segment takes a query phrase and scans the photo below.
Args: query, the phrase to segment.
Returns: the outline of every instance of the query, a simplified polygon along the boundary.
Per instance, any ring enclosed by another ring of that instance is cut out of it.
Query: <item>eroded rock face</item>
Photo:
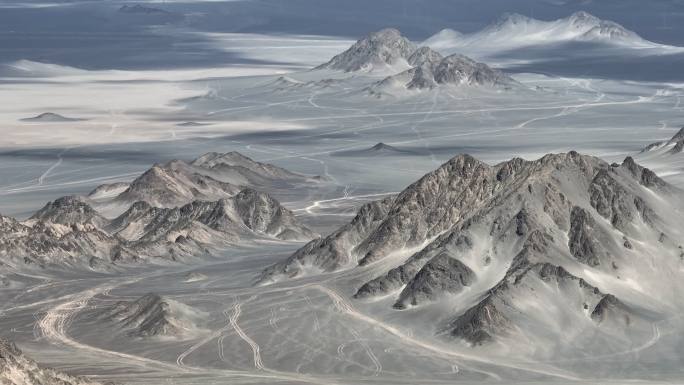
[[[441,252],[447,253],[455,258],[462,254],[471,250],[473,246],[472,240],[466,235],[461,232],[456,231],[440,237],[440,239],[432,243],[418,253],[414,254],[407,262],[368,282],[359,288],[355,294],[355,298],[366,298],[386,295],[398,290],[411,281],[426,263]],[[449,250],[445,252],[441,250]]]
[[[643,185],[650,188],[662,187],[667,184],[652,171],[637,164],[632,157],[627,157],[622,163],[621,167],[627,170]]]
[[[618,312],[626,314],[628,313],[628,310],[624,304],[618,299],[613,295],[608,294],[602,297],[601,301],[596,305],[591,314],[591,317],[595,322],[600,323],[607,319],[610,315],[611,312]],[[629,322],[628,319],[630,318],[626,318],[627,322]]]
[[[465,287],[470,286],[476,277],[476,274],[467,266],[458,260],[446,253],[442,253],[432,259],[420,269],[407,286],[401,293],[394,307],[401,309],[405,308],[409,305],[416,305],[426,300],[435,300],[443,293],[457,293]]]
[[[425,176],[398,195],[383,222],[354,249],[361,258],[359,264],[364,265],[381,259],[393,251],[402,248],[415,246],[430,238],[437,236],[452,226],[465,207],[476,205],[491,194],[491,167],[467,155],[462,155],[454,158],[435,171]]]
[[[595,177],[592,182],[589,190],[591,207],[594,207],[599,214],[610,221],[615,228],[623,232],[631,232],[630,226],[638,215],[646,223],[651,224],[655,218],[655,215],[642,199],[628,191],[617,182],[610,171],[606,170],[601,170]]]
[[[579,261],[594,267],[600,265],[605,256],[605,252],[603,248],[599,243],[595,237],[595,232],[597,229],[597,224],[589,212],[581,207],[576,206],[572,208],[571,217],[571,227],[568,235],[569,239],[568,246],[572,255]]]
[[[499,305],[494,297],[489,296],[475,306],[469,309],[450,324],[450,334],[455,337],[461,338],[469,342],[474,345],[481,345],[490,342],[495,334],[504,333],[511,327],[511,322],[499,311],[498,306]]]

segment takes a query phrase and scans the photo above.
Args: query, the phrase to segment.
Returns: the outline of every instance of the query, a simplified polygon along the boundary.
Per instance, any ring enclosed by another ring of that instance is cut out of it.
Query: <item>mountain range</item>
[[[89,198],[96,200],[99,205],[120,206],[124,207],[138,201],[144,201],[156,207],[177,207],[198,200],[216,200],[233,196],[246,187],[262,190],[290,189],[298,185],[315,184],[314,178],[291,172],[273,165],[257,162],[237,152],[224,153],[207,153],[192,161],[173,160],[163,164],[157,164],[128,184],[117,183],[98,186],[89,194]]]
[[[637,48],[654,48],[663,46],[643,39],[636,33],[615,22],[600,19],[585,12],[576,12],[568,17],[551,21],[542,21],[518,14],[506,14],[490,25],[480,31],[469,34],[462,34],[454,30],[446,29],[439,32],[426,40],[422,44],[443,52],[491,52],[512,50],[526,47],[542,45],[551,45],[574,42],[607,44],[620,47]]]
[[[406,38],[396,29],[385,29],[371,34],[357,42],[346,51],[334,57],[328,62],[315,68],[315,70],[332,70],[346,72],[357,72],[387,75],[383,79],[374,82],[365,88],[365,92],[373,96],[381,97],[386,94],[393,94],[397,91],[428,90],[443,86],[502,88],[510,87],[517,84],[514,80],[500,71],[491,68],[486,64],[477,62],[463,55],[455,54],[446,57],[427,46],[418,47]],[[302,82],[281,77],[276,82],[278,89],[312,87],[319,82]]]
[[[292,183],[305,182],[308,178],[271,165],[256,162],[238,153],[219,154],[210,152],[189,164],[182,161],[174,161],[162,166],[156,165],[129,184],[104,185],[97,188],[88,197],[68,196],[51,201],[24,222],[0,215],[0,259],[7,265],[67,265],[106,268],[112,263],[122,263],[183,260],[211,254],[216,248],[248,243],[264,239],[288,241],[306,241],[318,236],[297,220],[293,213],[268,194],[244,185],[264,188],[275,185],[288,186]],[[117,207],[125,204],[126,210],[113,217],[106,217],[99,207],[106,207],[116,201]]]

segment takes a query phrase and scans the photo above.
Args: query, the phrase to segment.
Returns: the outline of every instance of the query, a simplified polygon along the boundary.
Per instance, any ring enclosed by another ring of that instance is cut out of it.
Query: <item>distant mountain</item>
[[[121,182],[115,182],[117,183],[104,184],[97,187],[90,192],[87,197],[94,200],[112,198],[119,195],[129,187],[131,183]]]
[[[281,76],[272,83],[276,91],[284,92],[285,91],[308,90],[326,90],[342,84],[342,80],[327,78],[318,80],[304,81],[300,81],[288,76]]]
[[[383,71],[390,70],[394,72],[408,68],[407,60],[416,49],[415,45],[407,39],[396,29],[383,29],[368,36],[358,41],[346,51],[334,57],[328,62],[315,69],[328,69],[344,71],[345,72],[364,71],[368,72],[378,70]]]
[[[365,149],[355,150],[348,150],[336,152],[330,155],[337,156],[350,156],[369,157],[384,156],[405,155],[409,155],[414,154],[410,151],[402,149],[380,142],[370,147]]]
[[[668,154],[672,155],[681,153],[684,149],[684,128],[682,128],[671,138],[669,140],[656,142],[650,144],[640,151],[643,153],[656,152],[664,154]]]
[[[200,127],[208,125],[210,125],[210,123],[204,123],[191,121],[187,121],[185,122],[184,122],[176,124],[177,126],[182,127]]]
[[[130,336],[145,338],[154,337],[161,337],[182,339],[191,337],[200,331],[197,324],[203,316],[201,312],[181,303],[158,295],[154,293],[149,293],[136,300],[118,302],[112,306],[103,310],[99,316],[104,320],[114,322]]]
[[[162,164],[157,164],[130,183],[128,187],[112,198],[113,202],[124,205],[129,205],[138,201],[144,201],[158,207],[177,207],[196,200],[213,201],[233,196],[246,187],[261,189],[270,189],[275,188],[286,189],[300,184],[312,183],[313,179],[281,168],[273,165],[257,162],[237,152],[225,153],[226,154],[212,152],[205,154],[189,163],[181,160],[175,160]],[[100,186],[90,193],[101,196],[105,192],[116,191],[123,186],[121,184]]]
[[[181,260],[211,254],[216,248],[263,239],[273,239],[289,241],[306,241],[318,236],[297,220],[291,212],[267,194],[250,189],[244,189],[233,196],[215,201],[202,201],[196,200],[181,207],[171,208],[154,207],[143,201],[136,202],[126,212],[111,220],[103,217],[84,200],[76,197],[64,197],[49,203],[26,221],[20,222],[12,218],[0,216],[0,259],[10,264],[65,265],[84,266],[107,269],[111,263],[125,263],[160,260]]]
[[[462,86],[503,87],[508,87],[518,84],[515,80],[500,71],[491,68],[483,63],[479,63],[465,56],[457,54],[442,58],[430,50],[426,55],[414,60],[419,66],[386,78],[370,86],[368,90],[371,95],[379,95],[386,92],[391,93],[393,89],[421,90],[432,89],[443,85]]]
[[[4,339],[0,339],[0,383],[5,385],[96,385],[101,384],[96,382],[70,375],[51,369],[43,367],[24,355],[20,349],[14,344]]]
[[[213,200],[230,197],[236,194],[241,189],[235,180],[225,181],[218,180],[202,170],[180,160],[174,160],[162,165],[155,165],[130,183],[127,189],[113,199],[117,202],[127,204],[139,201],[144,201],[159,207],[176,207],[198,199],[205,200]]]
[[[124,5],[119,8],[118,12],[126,14],[141,14],[145,15],[156,14],[168,14],[169,12],[165,10],[158,8],[146,6],[139,4],[133,5]]]
[[[566,18],[550,21],[543,21],[516,14],[507,14],[481,31],[465,35],[452,30],[442,30],[422,43],[437,50],[448,52],[478,52],[489,51],[493,52],[509,50],[523,47],[541,45],[548,45],[571,42],[589,42],[609,44],[618,46],[639,48],[654,47],[659,45],[643,39],[635,33],[614,22],[600,19],[585,12],[577,12]]]
[[[268,195],[251,189],[245,189],[233,197],[212,202],[204,201],[195,201],[179,208],[163,208],[153,207],[144,202],[138,202],[108,225],[110,231],[138,246],[153,245],[170,240],[178,241],[180,237],[185,243],[193,240],[219,244],[221,240],[235,242],[240,239],[258,236],[287,240],[304,240],[314,238],[315,234],[296,220],[293,214]]]
[[[219,248],[262,240],[305,241],[318,236],[299,222],[292,213],[270,195],[245,186],[286,189],[305,183],[316,183],[312,179],[269,164],[256,162],[238,153],[208,153],[189,163],[176,160],[163,165],[156,165],[130,183],[116,183],[99,186],[86,197],[66,196],[48,203],[26,221],[0,216],[0,260],[7,264],[64,265],[109,269],[112,264],[143,262],[184,260],[210,254]],[[98,209],[108,209],[112,204],[117,208],[113,219],[104,216]]]
[[[312,241],[285,260],[266,269],[258,281],[263,284],[313,273],[355,269],[377,275],[359,286],[354,297],[384,306],[388,303],[398,312],[408,308],[415,317],[425,308],[437,334],[464,341],[472,345],[510,342],[514,347],[524,342],[553,349],[562,338],[575,338],[577,345],[616,340],[614,336],[629,333],[652,334],[651,317],[660,312],[663,317],[680,299],[674,294],[684,286],[679,279],[662,279],[679,266],[684,255],[680,241],[684,235],[684,224],[676,213],[684,209],[684,192],[668,184],[628,156],[622,164],[608,164],[597,158],[572,152],[564,154],[551,154],[534,161],[515,159],[491,166],[466,155],[459,155],[396,195],[364,205],[353,220],[327,237]],[[640,295],[632,291],[631,282],[638,282]],[[557,328],[566,321],[573,325],[572,329]],[[648,300],[653,296],[662,306]]]
[[[79,118],[71,118],[67,117],[54,113],[50,112],[46,112],[33,117],[25,118],[21,119],[21,121],[28,122],[42,122],[46,123],[67,122],[73,122],[86,120]]]
[[[330,69],[351,72],[359,71],[364,72],[389,73],[390,75],[365,87],[363,91],[369,95],[381,98],[385,95],[392,95],[403,90],[429,90],[444,85],[498,87],[506,87],[517,84],[513,79],[499,71],[491,68],[483,63],[479,63],[465,56],[457,54],[446,57],[427,46],[417,47],[405,38],[396,29],[385,29],[360,40],[349,49],[315,69]],[[315,87],[314,82],[303,82],[287,77],[281,77],[274,82],[276,89],[298,89]],[[444,33],[439,36],[443,36],[456,36],[452,33]]]

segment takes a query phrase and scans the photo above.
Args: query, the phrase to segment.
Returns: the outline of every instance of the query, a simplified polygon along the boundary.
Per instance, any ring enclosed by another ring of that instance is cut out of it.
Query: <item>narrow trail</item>
[[[374,376],[379,376],[382,372],[382,364],[366,341],[359,335],[357,331],[352,328],[349,330],[354,337],[356,339],[354,340],[359,342],[364,349],[366,353],[375,367]],[[338,346],[338,355],[340,351]]]
[[[170,370],[175,371],[179,369],[171,364],[138,356],[103,349],[81,343],[69,337],[67,331],[70,321],[80,311],[85,309],[89,301],[95,296],[107,290],[120,286],[133,283],[144,278],[140,278],[116,283],[107,283],[71,296],[70,299],[46,311],[44,315],[36,323],[36,333],[39,338],[44,338],[50,341],[62,344],[83,352],[93,355],[118,358],[136,366],[149,367],[159,370]]]
[[[188,369],[189,367],[185,365],[184,361],[188,356],[192,354],[200,348],[208,343],[213,340],[221,337],[226,331],[230,330],[231,326],[228,325],[211,333],[206,336],[194,344],[184,351],[177,357],[176,362],[177,367]]]
[[[43,185],[45,180],[50,174],[53,171],[60,166],[63,162],[63,155],[71,148],[65,148],[57,154],[57,161],[48,168],[43,174],[38,177],[37,183],[38,187]]]
[[[259,345],[245,333],[243,329],[239,326],[238,321],[241,314],[241,302],[236,302],[233,308],[233,313],[229,318],[230,324],[238,335],[246,342],[249,344],[253,352],[254,365],[257,370],[261,370],[265,369],[264,365],[261,358]]]
[[[430,146],[428,141],[423,137],[419,127],[426,122],[427,122],[430,117],[436,108],[439,95],[439,91],[438,89],[433,92],[433,98],[431,106],[429,110],[425,114],[422,119],[411,126],[411,129],[415,134],[418,140],[418,141],[422,142],[424,147],[429,154],[433,164],[438,165],[440,164]]]
[[[231,323],[224,328],[212,334],[195,344],[179,356],[175,364],[143,357],[135,355],[108,350],[81,343],[69,337],[67,332],[70,322],[81,311],[85,310],[89,301],[94,297],[112,289],[137,282],[152,276],[141,276],[139,277],[114,283],[108,282],[69,296],[67,301],[47,310],[42,317],[36,315],[35,332],[37,338],[43,338],[53,343],[58,343],[75,349],[79,352],[84,352],[91,356],[100,356],[105,360],[117,359],[128,365],[158,371],[168,376],[174,373],[181,374],[197,374],[205,376],[216,376],[222,378],[230,376],[258,378],[262,379],[294,381],[317,384],[330,384],[335,382],[310,376],[280,372],[270,370],[266,373],[194,367],[185,365],[182,360],[202,346],[226,331],[236,327],[240,311],[239,302],[231,317]],[[259,354],[255,354],[255,366],[263,368]]]

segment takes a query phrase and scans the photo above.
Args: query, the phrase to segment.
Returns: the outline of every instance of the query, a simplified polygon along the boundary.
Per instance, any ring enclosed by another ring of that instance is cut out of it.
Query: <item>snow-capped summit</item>
[[[623,41],[628,44],[631,42],[643,42],[642,38],[638,36],[635,32],[628,30],[619,24],[608,21],[601,21],[599,24],[593,27],[582,35],[582,38],[586,40],[609,41],[617,42],[618,41]]]
[[[428,39],[422,44],[447,52],[464,52],[469,54],[482,53],[495,53],[524,47],[574,42],[589,42],[636,48],[655,47],[660,45],[645,40],[633,32],[614,22],[603,20],[586,12],[576,12],[568,17],[551,21],[542,21],[518,14],[505,14],[496,21],[480,31],[471,34],[463,35],[453,32],[441,31]]]
[[[346,51],[333,57],[330,61],[316,68],[317,69],[326,69],[339,70],[347,72],[360,71],[367,71],[395,69],[404,70],[409,67],[407,61],[410,55],[416,50],[416,46],[402,35],[397,29],[389,28],[373,33],[358,41]]]
[[[525,27],[537,23],[538,21],[532,18],[516,13],[505,13],[496,20],[485,29],[490,31],[505,30],[512,28]]]
[[[565,19],[572,26],[579,29],[583,29],[592,28],[601,23],[601,19],[585,11],[579,11],[574,13]]]
[[[451,44],[455,41],[459,40],[465,35],[458,31],[449,28],[445,28],[430,37],[422,43],[423,45],[439,50]]]

